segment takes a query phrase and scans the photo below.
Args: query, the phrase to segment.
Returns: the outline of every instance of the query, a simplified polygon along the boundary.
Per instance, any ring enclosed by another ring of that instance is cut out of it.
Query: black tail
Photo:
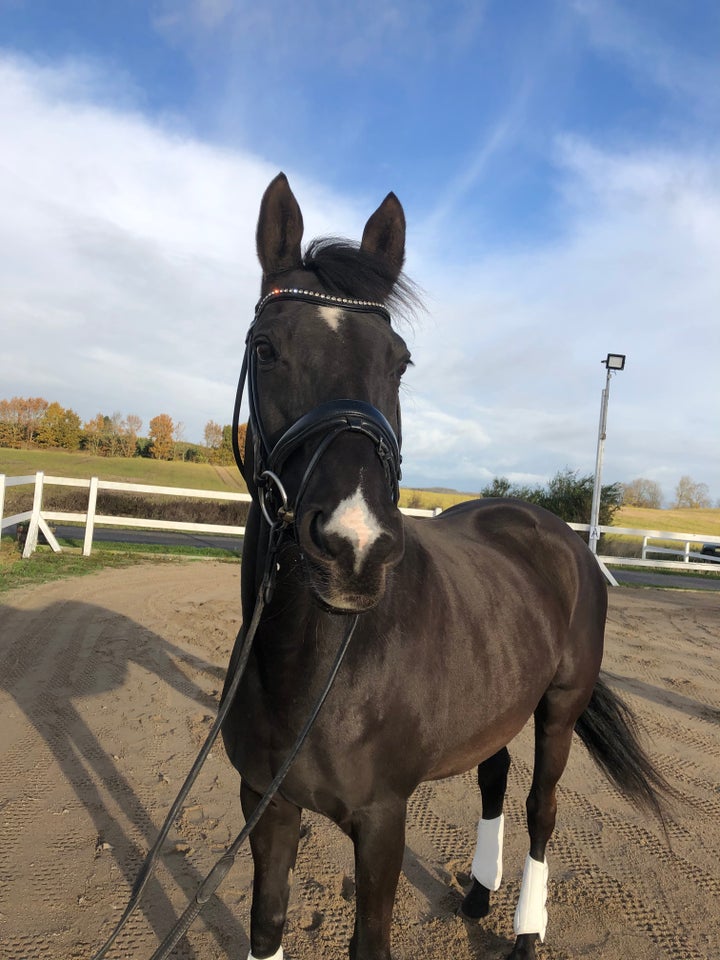
[[[616,788],[639,808],[656,815],[665,829],[665,819],[666,801],[673,796],[672,788],[654,766],[639,741],[637,720],[631,709],[602,680],[598,680],[588,706],[576,723],[575,730],[596,763]]]

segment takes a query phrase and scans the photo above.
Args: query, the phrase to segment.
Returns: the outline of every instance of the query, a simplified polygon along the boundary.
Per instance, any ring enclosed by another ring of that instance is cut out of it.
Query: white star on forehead
[[[337,332],[339,327],[340,321],[344,319],[344,314],[341,308],[330,306],[320,306],[317,308],[320,316],[334,332]]]

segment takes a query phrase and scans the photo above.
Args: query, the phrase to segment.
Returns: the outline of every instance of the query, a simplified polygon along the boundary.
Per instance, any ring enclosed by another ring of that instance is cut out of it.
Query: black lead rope
[[[231,845],[217,862],[200,886],[194,898],[189,904],[173,928],[152,956],[150,960],[165,960],[195,920],[232,867],[242,844],[257,824],[280,787],[312,727],[329,693],[353,635],[360,616],[355,614],[346,632],[324,687],[295,743],[275,777],[241,831]]]

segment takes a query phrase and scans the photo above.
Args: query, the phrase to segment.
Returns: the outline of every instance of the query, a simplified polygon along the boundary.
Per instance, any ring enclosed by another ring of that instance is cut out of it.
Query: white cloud
[[[660,480],[668,498],[680,474],[688,473],[720,496],[719,396],[720,184],[718,157],[687,149],[609,151],[583,138],[566,136],[557,141],[556,176],[566,228],[559,239],[477,260],[448,263],[426,253],[410,207],[409,270],[429,292],[431,316],[409,337],[417,367],[407,375],[411,388],[404,400],[406,480],[478,490],[494,475],[542,479],[567,466],[592,471],[604,356],[610,350],[628,353],[628,369],[613,379],[605,478],[628,480],[641,475]],[[4,362],[1,395],[42,395],[76,409],[84,419],[118,410],[148,419],[164,411],[185,424],[186,438],[199,441],[206,421],[229,422],[245,334],[260,283],[253,237],[260,195],[278,168],[246,152],[221,150],[153,123],[125,106],[92,102],[97,85],[92,67],[69,64],[53,69],[6,58],[0,60],[0,110],[14,136],[5,138],[0,183],[0,280]],[[328,233],[359,237],[369,210],[287,170],[304,212],[308,237]]]
[[[457,265],[444,279],[442,266],[432,267],[432,294],[439,307],[436,320],[423,326],[414,345],[415,372],[431,415],[433,409],[451,411],[460,418],[472,416],[487,435],[475,463],[494,473],[522,472],[551,474],[566,466],[592,473],[604,358],[609,350],[628,354],[627,369],[612,380],[605,478],[627,480],[639,475],[661,478],[668,498],[682,472],[709,484],[716,497],[720,491],[720,392],[716,383],[720,366],[720,325],[716,317],[720,295],[720,181],[718,158],[670,151],[611,153],[578,138],[563,138],[558,145],[558,172],[562,179],[567,218],[565,234],[560,241]],[[406,461],[413,463],[415,451],[408,448]]]
[[[246,331],[259,288],[260,272],[253,247],[259,198],[278,168],[251,155],[215,149],[149,123],[141,115],[94,104],[95,75],[90,67],[72,63],[53,69],[6,57],[0,60],[0,111],[13,135],[5,137],[0,182],[0,280],[3,290],[0,312],[3,341],[2,396],[41,394],[77,410],[83,419],[117,410],[142,416],[146,429],[150,418],[163,411],[186,424],[186,438],[200,441],[206,421],[229,422]],[[357,233],[360,219],[350,205],[296,176],[292,181],[302,201],[309,236],[344,224]]]

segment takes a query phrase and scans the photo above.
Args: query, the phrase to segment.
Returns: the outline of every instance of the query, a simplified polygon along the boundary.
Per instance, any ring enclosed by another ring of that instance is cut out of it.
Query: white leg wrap
[[[533,859],[528,855],[526,859],[519,898],[514,920],[514,934],[537,933],[543,941],[547,923],[547,911],[546,907],[548,875],[547,860],[541,863]]]
[[[281,945],[276,952],[269,958],[266,960],[283,960],[283,949]],[[251,951],[248,956],[248,960],[256,960]]]
[[[495,891],[499,888],[502,877],[502,863],[504,824],[504,817],[501,813],[499,817],[488,820],[480,819],[478,825],[476,849],[471,868],[472,875],[478,882],[491,891]]]

